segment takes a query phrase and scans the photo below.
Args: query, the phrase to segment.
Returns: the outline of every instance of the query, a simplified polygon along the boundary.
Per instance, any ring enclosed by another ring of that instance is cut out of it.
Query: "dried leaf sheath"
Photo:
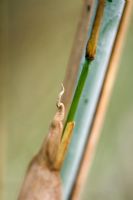
[[[46,162],[40,158],[39,153],[32,161],[27,171],[27,173],[23,184],[22,189],[18,198],[18,200],[44,200],[42,199],[49,200],[61,200],[62,198],[62,189],[60,175],[59,171],[52,170],[48,167]]]
[[[59,96],[57,103],[57,109],[58,109],[50,126],[50,128],[49,133],[47,138],[44,142],[38,154],[34,157],[29,166],[26,175],[18,200],[44,200],[42,199],[49,200],[61,200],[62,198],[62,187],[60,175],[60,169],[65,156],[72,132],[73,128],[73,122],[71,128],[66,131],[64,135],[65,136],[65,140],[60,138],[62,138],[63,125],[63,121],[65,113],[65,109],[64,105],[61,101],[61,98],[64,92],[64,86],[63,89],[60,93]],[[58,163],[58,168],[57,165],[57,161],[61,161],[59,162]],[[68,136],[65,135],[68,134]]]

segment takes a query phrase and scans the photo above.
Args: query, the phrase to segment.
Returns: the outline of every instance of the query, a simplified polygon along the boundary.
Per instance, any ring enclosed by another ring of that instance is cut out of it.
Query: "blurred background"
[[[17,199],[18,192],[21,185],[27,164],[32,157],[38,150],[44,137],[48,131],[49,124],[54,114],[56,108],[55,103],[60,88],[60,84],[64,78],[67,64],[70,55],[71,49],[82,7],[82,1],[72,0],[63,1],[59,0],[37,0],[22,1],[14,0],[10,1],[6,0],[1,0],[0,5],[0,43],[0,89],[1,93],[0,104],[0,199],[5,200],[12,200]],[[109,104],[104,124],[95,157],[87,183],[83,193],[82,199],[85,200],[91,199],[96,200],[129,200],[133,199],[133,158],[132,154],[133,150],[133,91],[132,93],[133,80],[132,76],[133,72],[132,62],[133,62],[132,54],[133,50],[133,14],[132,16],[119,66],[119,70]]]

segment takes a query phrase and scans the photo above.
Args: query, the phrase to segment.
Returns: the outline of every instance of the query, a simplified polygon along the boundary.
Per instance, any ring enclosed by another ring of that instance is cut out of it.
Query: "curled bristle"
[[[58,96],[57,105],[58,109],[60,107],[62,103],[61,100],[62,97],[65,91],[63,83],[61,83],[62,90],[61,91]]]

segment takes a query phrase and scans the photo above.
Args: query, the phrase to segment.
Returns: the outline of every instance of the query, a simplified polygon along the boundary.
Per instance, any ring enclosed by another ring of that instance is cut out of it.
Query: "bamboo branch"
[[[90,171],[90,167],[91,167],[95,151],[96,151],[96,147],[100,134],[101,130],[104,120],[111,92],[118,69],[118,64],[120,57],[123,45],[124,38],[128,27],[129,21],[129,17],[130,17],[133,4],[132,2],[126,1],[125,7],[123,13],[116,38],[109,64],[107,72],[105,78],[103,86],[99,100],[95,114],[91,130],[86,145],[80,166],[75,184],[72,192],[71,197],[72,200],[76,200],[80,199],[85,184],[87,180],[88,174]]]
[[[65,126],[66,128],[66,124],[69,122],[74,120],[75,114],[77,110],[80,98],[83,91],[84,86],[88,75],[91,62],[93,61],[95,57],[98,40],[99,36],[102,19],[104,11],[105,1],[106,0],[100,0],[98,4],[97,11],[96,9],[96,14],[93,25],[90,37],[87,44],[85,55],[85,60],[83,66],[82,71],[79,78],[75,92],[68,114]]]

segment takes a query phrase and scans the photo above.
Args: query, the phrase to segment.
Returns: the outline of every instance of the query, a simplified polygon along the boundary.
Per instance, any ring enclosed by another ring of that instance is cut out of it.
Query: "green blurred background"
[[[1,0],[0,5],[0,19],[1,23],[0,32],[1,51],[0,72],[0,88],[1,92],[0,105],[0,169],[0,199],[5,200],[12,200],[16,199],[25,171],[27,164],[31,158],[39,148],[45,135],[47,134],[49,125],[55,111],[55,102],[60,88],[60,84],[64,78],[65,72],[73,41],[82,6],[82,1],[72,0],[63,1],[59,0],[33,0],[25,1],[15,0],[9,1],[5,0]],[[132,93],[133,80],[132,75],[133,71],[132,64],[133,60],[132,56],[133,48],[133,17],[132,17],[121,60],[118,74],[110,101],[104,125],[93,165],[92,164],[91,172],[82,197],[83,200],[101,200],[105,199],[112,200],[128,200],[133,199],[133,158],[132,154],[133,150],[133,92]]]

